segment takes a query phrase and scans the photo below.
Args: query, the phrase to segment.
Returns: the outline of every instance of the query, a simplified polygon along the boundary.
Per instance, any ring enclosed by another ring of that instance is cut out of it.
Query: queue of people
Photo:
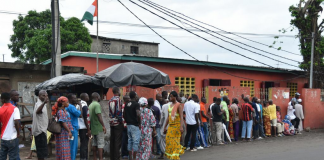
[[[206,111],[206,97],[199,99],[196,94],[184,97],[184,94],[173,91],[168,94],[166,91],[156,95],[156,99],[143,97],[139,98],[134,90],[120,99],[120,89],[115,86],[112,90],[114,96],[108,102],[110,133],[110,159],[114,160],[125,159],[147,160],[151,158],[155,158],[154,154],[159,155],[158,159],[179,159],[185,150],[194,152],[200,149],[208,148],[212,145],[224,145],[232,141],[238,141],[240,136],[242,141],[252,141],[252,139],[261,139],[273,136],[289,136],[299,134],[302,130],[301,122],[304,118],[299,92],[289,103],[287,109],[287,115],[281,116],[281,107],[275,105],[272,100],[262,102],[257,98],[243,97],[244,104],[239,104],[238,98],[232,98],[232,104],[227,96],[220,98],[213,97],[213,102]],[[88,147],[90,139],[93,153],[93,158],[102,160],[105,141],[106,128],[101,114],[100,95],[94,91],[91,95],[91,104],[89,95],[85,93],[80,94],[81,101],[78,101],[76,95],[72,94],[58,98],[52,109],[52,115],[61,126],[61,132],[55,134],[56,160],[75,160],[78,150],[78,137],[80,137],[80,160],[89,160]],[[13,91],[9,93],[1,93],[1,100],[3,105],[0,109],[0,115],[1,129],[5,128],[4,132],[1,132],[1,145],[0,160],[9,155],[9,159],[19,159],[18,139],[20,128],[20,113],[16,105],[15,97],[18,92]],[[47,131],[49,125],[48,121],[47,106],[49,99],[46,91],[40,90],[33,114],[32,134],[34,138],[32,150],[36,151],[38,160],[46,159],[48,155],[47,147],[51,133]],[[31,159],[32,152],[27,158]]]

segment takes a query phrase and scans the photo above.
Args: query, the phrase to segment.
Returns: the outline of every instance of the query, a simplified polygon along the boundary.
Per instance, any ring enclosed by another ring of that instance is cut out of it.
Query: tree
[[[18,19],[13,21],[13,28],[14,34],[10,38],[11,44],[8,44],[8,48],[12,51],[11,57],[18,58],[19,61],[26,63],[34,63],[38,64],[46,60],[51,58],[52,44],[52,34],[51,13],[50,9],[39,13],[35,11],[29,11],[27,16],[23,17],[22,15],[18,15]],[[81,51],[90,52],[92,40],[88,30],[80,20],[80,19],[73,17],[66,20],[60,16],[61,43],[61,49],[62,53],[69,51]]]
[[[300,50],[303,57],[303,61],[300,65],[300,68],[310,73],[311,53],[311,40],[312,32],[316,33],[315,34],[314,61],[314,70],[313,74],[314,78],[313,85],[314,88],[323,88],[324,76],[324,66],[323,62],[324,50],[324,40],[321,35],[324,30],[324,19],[318,24],[319,15],[324,9],[320,6],[324,0],[300,0],[298,4],[290,6],[289,11],[291,13],[292,19],[290,23],[294,28],[299,30],[299,35],[298,35],[300,43]]]

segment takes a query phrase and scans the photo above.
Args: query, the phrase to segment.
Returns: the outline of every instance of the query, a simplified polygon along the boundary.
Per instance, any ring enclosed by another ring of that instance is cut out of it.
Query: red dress
[[[234,113],[231,107],[227,107],[229,108],[229,124],[228,131],[231,139],[234,139],[234,134],[233,123]]]

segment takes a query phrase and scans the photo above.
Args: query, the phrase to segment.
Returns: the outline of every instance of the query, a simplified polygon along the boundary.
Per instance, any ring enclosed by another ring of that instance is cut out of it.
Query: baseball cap
[[[297,92],[294,94],[300,96],[300,93]]]

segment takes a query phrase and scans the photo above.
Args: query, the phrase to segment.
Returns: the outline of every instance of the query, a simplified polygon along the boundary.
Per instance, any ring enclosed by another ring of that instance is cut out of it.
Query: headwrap
[[[57,99],[57,101],[53,107],[52,108],[52,115],[56,115],[56,114],[58,110],[58,103],[61,103],[69,101],[68,100],[66,97],[62,96],[61,97]]]
[[[289,124],[289,129],[292,125],[292,123],[290,121],[290,116],[288,115],[286,115],[284,120],[281,121],[288,124]]]

